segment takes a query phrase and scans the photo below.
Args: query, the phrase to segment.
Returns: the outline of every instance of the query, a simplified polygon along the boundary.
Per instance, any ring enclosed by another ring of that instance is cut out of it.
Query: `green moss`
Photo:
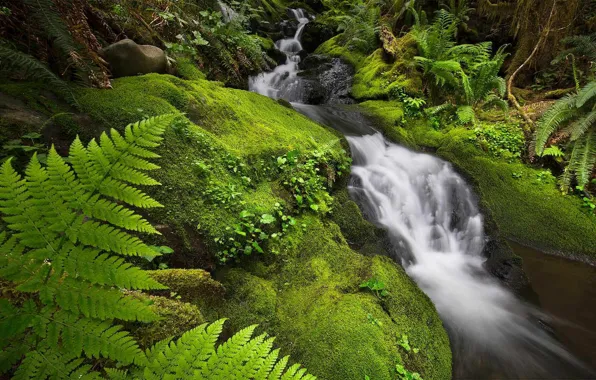
[[[596,220],[582,211],[580,200],[576,197],[563,195],[558,191],[554,178],[544,175],[544,170],[533,168],[518,162],[511,162],[489,155],[477,146],[474,132],[465,128],[449,125],[438,131],[431,128],[425,120],[409,121],[406,127],[402,127],[400,104],[396,102],[371,101],[360,104],[364,110],[377,119],[384,133],[391,139],[413,148],[432,148],[441,157],[453,163],[475,186],[483,203],[492,213],[494,218],[505,237],[548,251],[553,251],[564,255],[581,254],[596,256]]]
[[[175,289],[176,294],[181,300],[186,302],[195,301],[198,299],[216,299],[222,296],[225,290],[220,283],[212,279],[210,274],[204,270],[196,269],[169,269],[167,270],[160,270],[147,272],[156,280],[171,289]],[[155,294],[170,294],[171,290],[156,291]]]
[[[262,329],[277,337],[276,341],[282,350],[282,355],[290,354],[292,359],[305,365],[311,372],[324,379],[360,379],[367,375],[372,379],[392,379],[396,377],[395,364],[402,362],[411,370],[419,372],[425,379],[448,379],[451,375],[451,355],[448,339],[432,303],[416,286],[400,267],[387,258],[368,258],[352,251],[347,245],[338,226],[332,223],[325,224],[312,216],[298,221],[307,225],[306,230],[296,229],[290,234],[279,258],[269,264],[249,265],[247,269],[221,270],[217,275],[227,289],[226,298],[217,305],[213,305],[209,317],[228,316],[235,330],[247,324],[259,323]],[[386,280],[391,295],[382,300],[371,293],[360,291],[359,285],[362,281],[375,276]],[[406,333],[421,351],[418,355],[406,354],[397,343],[397,339]]]
[[[347,190],[344,190],[335,196],[335,204],[331,218],[340,228],[348,243],[353,246],[361,247],[368,243],[374,243],[379,239],[376,235],[376,227],[371,223],[365,220],[358,205],[350,199]]]
[[[412,66],[411,60],[405,58],[412,53],[408,47],[409,38],[403,38],[399,50],[405,52],[399,55],[399,59],[392,62],[387,60],[383,49],[379,49],[367,56],[351,51],[347,48],[339,45],[339,35],[323,43],[315,52],[341,58],[355,67],[354,83],[350,93],[356,100],[379,99],[385,99],[390,98],[393,92],[398,89],[403,89],[410,93],[419,93],[421,86],[421,81]]]
[[[171,112],[185,112],[188,118],[181,117],[175,126],[166,131],[164,142],[158,151],[162,157],[157,163],[163,168],[151,174],[163,185],[151,188],[149,193],[168,208],[150,210],[148,217],[156,224],[167,225],[178,231],[185,231],[184,245],[178,253],[184,256],[197,255],[198,245],[189,231],[194,230],[203,237],[201,245],[215,251],[214,239],[223,235],[229,227],[238,222],[240,210],[247,209],[255,213],[272,213],[276,203],[283,203],[285,194],[278,190],[278,183],[270,183],[265,171],[268,162],[273,162],[277,156],[296,149],[306,154],[339,139],[339,135],[311,121],[293,110],[282,106],[272,99],[253,93],[225,88],[219,83],[200,80],[190,81],[167,75],[152,74],[113,80],[113,90],[86,89],[81,91],[80,103],[87,114],[104,128],[122,128],[127,124],[146,117]],[[221,193],[235,193],[234,200],[225,204],[217,203],[204,193],[208,190],[217,195]],[[180,241],[158,241],[154,242],[179,247]]]
[[[205,320],[198,307],[192,304],[181,302],[175,299],[157,296],[147,296],[136,293],[131,293],[136,297],[146,299],[151,303],[151,308],[160,319],[158,321],[146,324],[131,324],[127,326],[132,332],[132,334],[136,339],[142,348],[147,348],[151,346],[155,343],[170,337],[180,336],[185,332],[205,322]]]
[[[187,57],[178,57],[176,60],[176,69],[179,75],[183,78],[189,80],[199,80],[206,79],[206,75],[202,72],[200,70],[195,62],[191,59]]]

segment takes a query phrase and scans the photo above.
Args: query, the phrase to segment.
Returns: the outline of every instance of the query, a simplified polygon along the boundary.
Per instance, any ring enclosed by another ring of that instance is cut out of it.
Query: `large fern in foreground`
[[[128,371],[106,370],[112,379],[127,379],[131,378],[151,380],[172,379],[182,379],[237,380],[244,379],[267,380],[313,380],[317,379],[298,364],[293,365],[286,370],[289,358],[287,356],[279,360],[279,348],[272,351],[274,339],[264,334],[251,338],[256,326],[250,326],[240,331],[217,348],[215,345],[222,330],[225,319],[221,319],[210,325],[204,324],[183,334],[181,338],[174,342],[169,339],[158,343],[146,352],[147,364]]]
[[[555,103],[543,116],[539,121],[537,125],[535,150],[538,155],[543,155],[551,137],[557,132],[561,137],[568,139],[572,147],[568,165],[563,176],[564,187],[568,187],[572,178],[575,177],[579,186],[585,186],[589,182],[596,165],[596,80],[588,84],[576,94],[571,94]]]
[[[0,373],[8,371],[18,363],[15,379],[36,378],[96,378],[83,358],[108,358],[123,365],[147,363],[146,358],[132,337],[119,326],[113,324],[113,320],[150,322],[157,318],[145,302],[126,296],[121,289],[161,289],[165,288],[143,271],[127,263],[123,257],[157,254],[130,232],[158,233],[149,223],[133,211],[129,206],[144,208],[161,206],[158,202],[137,189],[135,185],[154,185],[158,184],[144,172],[159,168],[147,160],[158,156],[150,150],[158,146],[165,129],[177,115],[164,115],[127,126],[123,135],[113,129],[109,135],[104,133],[98,141],[93,140],[85,147],[78,138],[72,144],[67,162],[52,148],[48,154],[47,167],[42,166],[34,155],[23,177],[14,170],[9,160],[0,168],[0,214],[6,227],[0,234],[0,279],[12,282],[18,291],[29,294],[29,300],[19,305],[0,299]]]

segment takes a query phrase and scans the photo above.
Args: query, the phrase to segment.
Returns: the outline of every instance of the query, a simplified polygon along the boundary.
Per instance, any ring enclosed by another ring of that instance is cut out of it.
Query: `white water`
[[[237,12],[232,8],[223,2],[218,0],[218,4],[224,20],[228,23],[232,21],[232,20],[238,16]]]
[[[276,99],[284,99],[290,101],[296,101],[300,100],[300,82],[297,78],[298,66],[301,60],[298,54],[302,49],[301,40],[302,34],[305,27],[310,21],[302,9],[289,9],[298,23],[298,28],[293,38],[283,39],[276,42],[276,47],[281,51],[286,54],[287,58],[285,63],[276,67],[272,72],[262,73],[249,79],[249,90]]]
[[[476,202],[464,180],[453,170],[450,164],[431,155],[416,153],[386,141],[380,133],[358,137],[348,137],[354,158],[352,194],[365,201],[364,207],[376,223],[388,230],[397,248],[395,259],[402,262],[408,273],[432,300],[450,333],[455,357],[465,361],[478,361],[478,363],[456,363],[455,375],[464,378],[559,378],[570,373],[559,364],[563,362],[575,367],[580,366],[567,351],[537,325],[539,313],[520,302],[485,270],[482,253],[485,241],[483,219]]]

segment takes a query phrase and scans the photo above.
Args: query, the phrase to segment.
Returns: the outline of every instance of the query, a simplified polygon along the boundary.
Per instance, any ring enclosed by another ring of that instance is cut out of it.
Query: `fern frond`
[[[34,57],[18,51],[9,47],[6,42],[0,39],[0,67],[7,71],[13,71],[22,73],[29,80],[48,84],[50,88],[63,98],[70,104],[80,109],[80,107],[73,93],[68,85]]]
[[[66,278],[63,282],[49,281],[49,287],[43,297],[52,296],[54,301],[61,309],[90,318],[105,320],[118,319],[125,321],[131,321],[150,322],[155,321],[157,317],[147,304],[141,300],[126,296],[123,292],[113,289],[106,289],[102,287],[94,286],[85,286],[70,278]]]
[[[29,353],[21,363],[13,378],[15,380],[38,379],[44,379],[48,378],[55,379],[62,379],[66,380],[74,378],[88,380],[98,380],[103,379],[98,372],[91,372],[91,366],[87,364],[83,364],[83,359],[51,350],[37,350]]]
[[[187,332],[176,342],[167,343],[161,342],[147,353],[148,363],[143,369],[143,375],[145,379],[160,379],[172,376],[177,378],[228,379],[282,379],[312,379],[316,378],[311,375],[307,375],[305,369],[300,369],[300,365],[294,365],[288,371],[284,372],[288,362],[288,356],[277,362],[279,350],[271,351],[273,344],[273,338],[266,339],[266,334],[250,339],[256,326],[250,326],[242,330],[215,349],[217,339],[222,330],[225,320],[220,320],[210,325],[205,324]]]
[[[574,173],[579,186],[584,186],[589,182],[596,163],[596,132],[589,132],[575,142],[574,147],[569,164],[569,170]]]
[[[578,108],[582,107],[588,102],[596,98],[596,81],[592,81],[585,86],[578,92],[576,100],[576,105]]]
[[[132,210],[105,198],[106,193],[119,201],[133,205],[156,206],[157,202],[127,183],[157,184],[142,171],[157,169],[147,159],[155,157],[151,150],[161,142],[163,132],[176,115],[166,115],[128,126],[123,136],[112,131],[113,141],[105,134],[97,144],[94,140],[86,148],[77,138],[71,148],[70,165],[52,147],[45,167],[34,154],[23,176],[17,173],[8,159],[0,169],[0,214],[6,227],[0,234],[0,278],[14,282],[16,290],[30,294],[31,299],[18,308],[0,300],[0,326],[2,369],[7,369],[5,362],[11,366],[24,357],[15,375],[19,378],[94,378],[98,376],[79,358],[82,354],[92,359],[107,358],[123,364],[143,365],[148,361],[132,337],[119,326],[112,325],[112,320],[150,322],[158,318],[146,302],[127,295],[122,289],[165,289],[143,271],[110,252],[122,255],[156,255],[155,251],[123,229],[151,233],[158,233],[150,224]],[[129,178],[120,180],[116,171],[125,172]]]
[[[456,114],[459,122],[463,124],[473,123],[476,119],[475,111],[474,111],[473,107],[469,106],[461,106],[457,108]]]
[[[596,110],[587,113],[586,115],[583,115],[576,120],[571,123],[566,127],[562,129],[563,133],[570,136],[570,141],[574,141],[580,138],[592,127],[596,125]]]
[[[575,107],[576,101],[575,97],[572,95],[568,95],[568,96],[556,102],[542,117],[537,124],[536,141],[536,154],[541,155],[546,144],[549,138],[554,131],[557,130],[562,123],[577,114]]]
[[[144,356],[138,345],[128,332],[122,330],[122,326],[114,325],[108,322],[85,318],[81,318],[74,314],[62,310],[50,316],[45,326],[46,336],[54,336],[55,342],[59,339],[63,342],[64,352],[73,357],[78,357],[83,354],[89,358],[109,358],[126,365],[133,363],[144,364]]]

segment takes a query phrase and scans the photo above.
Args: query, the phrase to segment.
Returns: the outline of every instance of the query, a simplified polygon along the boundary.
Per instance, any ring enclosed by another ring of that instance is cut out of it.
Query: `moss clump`
[[[336,203],[331,217],[334,222],[339,226],[348,243],[352,246],[359,248],[363,247],[366,243],[374,243],[379,239],[376,235],[377,230],[374,225],[363,218],[361,210],[355,202],[350,199],[347,190],[344,190],[335,196]]]
[[[396,102],[369,101],[361,104],[364,110],[377,119],[384,132],[390,139],[413,148],[431,148],[442,158],[453,163],[468,178],[473,182],[484,205],[490,210],[501,231],[506,237],[541,249],[566,255],[581,254],[596,257],[596,220],[582,211],[580,201],[577,197],[563,195],[557,190],[555,179],[543,170],[532,168],[519,162],[512,162],[492,156],[478,147],[476,135],[473,131],[458,126],[448,125],[439,130],[433,130],[425,120],[411,121],[405,127],[401,119],[401,105]]]
[[[448,379],[451,375],[451,353],[447,336],[432,303],[416,286],[401,268],[389,259],[380,257],[369,258],[352,251],[345,241],[338,226],[332,223],[325,224],[313,216],[298,221],[306,226],[305,230],[298,229],[288,236],[285,247],[278,259],[266,264],[255,264],[246,269],[221,270],[217,275],[228,291],[223,302],[211,306],[208,317],[229,316],[235,330],[247,324],[259,323],[262,329],[275,335],[284,355],[289,353],[292,358],[308,367],[311,372],[324,379],[359,379],[367,375],[373,379],[392,379],[396,377],[395,364],[403,362],[407,369],[418,372],[426,379]],[[372,277],[377,277],[387,281],[389,296],[381,300],[371,293],[360,291],[359,284]],[[406,355],[396,342],[404,334],[408,334],[421,351],[418,355]]]
[[[409,47],[410,38],[407,36],[399,40],[400,51],[404,51],[395,62],[387,60],[383,49],[379,49],[367,56],[351,51],[347,48],[339,45],[340,36],[336,36],[322,44],[315,53],[328,55],[341,58],[354,66],[355,70],[354,80],[351,95],[357,100],[380,99],[389,99],[396,90],[404,90],[410,93],[419,93],[421,86],[421,80],[412,66],[412,60],[406,58],[414,54]]]
[[[176,60],[176,70],[178,74],[183,78],[189,80],[201,80],[206,79],[206,75],[201,71],[200,71],[195,62],[191,59],[187,57],[178,57]]]
[[[180,297],[182,301],[190,302],[199,299],[215,299],[220,297],[224,294],[225,290],[220,283],[212,279],[210,274],[204,270],[196,269],[170,269],[166,270],[149,271],[149,273],[155,280],[171,289],[175,289],[176,295]],[[171,291],[166,289],[165,294]]]
[[[132,294],[138,298],[146,299],[151,304],[151,308],[160,319],[158,321],[147,324],[135,324],[127,327],[131,328],[132,334],[139,343],[141,347],[148,348],[157,342],[170,337],[179,336],[185,332],[205,322],[205,320],[197,306],[174,299],[158,296],[147,296],[136,292]]]

